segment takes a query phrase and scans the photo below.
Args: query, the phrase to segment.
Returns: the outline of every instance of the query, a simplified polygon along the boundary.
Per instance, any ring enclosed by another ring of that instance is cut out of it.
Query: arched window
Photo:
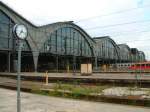
[[[12,31],[13,25],[14,27],[14,24],[10,18],[0,10],[0,49],[6,49],[4,50],[8,49],[12,49],[13,47]]]
[[[56,54],[67,55],[85,56],[92,56],[92,51],[89,44],[83,35],[77,30],[73,28],[69,27],[62,27],[64,28],[60,28],[49,35],[48,40],[44,43],[44,47],[42,48],[42,52],[48,52]]]
[[[13,28],[15,24],[10,18],[10,17],[7,16],[4,12],[0,10],[0,50],[17,50],[17,42],[18,42],[16,38],[14,38],[13,33]],[[23,51],[30,51],[30,48],[26,40],[25,42],[24,40],[23,45]]]

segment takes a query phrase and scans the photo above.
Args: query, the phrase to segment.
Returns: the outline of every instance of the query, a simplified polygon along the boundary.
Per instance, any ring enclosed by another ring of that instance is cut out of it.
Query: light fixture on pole
[[[26,26],[21,24],[16,24],[13,29],[14,36],[17,37],[18,41],[18,55],[17,70],[17,112],[21,112],[21,104],[20,91],[21,73],[20,75],[21,71],[21,57],[22,43],[23,45],[22,41],[26,39],[28,35],[28,31]]]

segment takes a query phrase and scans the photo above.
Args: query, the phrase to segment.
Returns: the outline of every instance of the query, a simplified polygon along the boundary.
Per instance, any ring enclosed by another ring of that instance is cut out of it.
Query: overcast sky
[[[55,22],[64,21],[75,21],[73,22],[81,27],[92,37],[106,36],[107,35],[111,37],[118,44],[120,44],[125,43],[129,45],[129,47],[136,47],[140,50],[144,51],[148,60],[150,60],[150,5],[150,0],[0,0],[2,1],[12,8],[17,12],[30,21],[34,24],[38,26]]]

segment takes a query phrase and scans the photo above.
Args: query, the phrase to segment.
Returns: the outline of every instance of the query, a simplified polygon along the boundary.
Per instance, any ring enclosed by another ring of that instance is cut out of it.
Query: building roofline
[[[109,37],[111,36],[105,36],[101,37],[95,37],[93,38],[94,40],[99,39],[99,40],[104,39],[108,39],[114,43],[116,47],[117,46],[118,48],[118,44],[116,44],[116,42],[111,38]]]
[[[37,26],[36,25],[32,23],[21,15],[22,14],[17,13],[14,9],[11,8],[1,1],[0,0],[0,5],[1,5],[7,9],[12,12],[19,17],[29,24],[34,27],[39,27]]]
[[[61,23],[65,24],[69,24],[74,25],[78,27],[80,29],[89,37],[90,37],[91,40],[95,43],[95,42],[91,37],[86,31],[83,30],[85,29],[83,29],[77,25],[72,22],[74,21],[70,21],[58,22],[52,23],[39,26],[36,25],[31,22],[25,18],[20,14],[18,13],[14,10],[1,1],[0,0],[0,5],[1,5],[7,9],[12,12],[19,17],[32,26],[38,28],[46,27],[57,24]]]
[[[7,9],[12,12],[19,17],[32,26],[38,28],[44,27],[56,24],[61,23],[70,23],[74,21],[70,21],[58,22],[52,23],[39,26],[34,24],[28,20],[20,14],[6,4],[4,2],[0,1],[0,5],[1,5]]]
[[[123,46],[127,47],[128,50],[131,51],[131,48],[126,44],[118,44],[118,46]]]
[[[101,37],[93,37],[93,39],[98,39],[109,38],[111,39],[110,36],[103,36]]]

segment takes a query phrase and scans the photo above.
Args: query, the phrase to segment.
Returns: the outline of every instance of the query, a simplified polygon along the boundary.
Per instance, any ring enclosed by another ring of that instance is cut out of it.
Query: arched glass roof
[[[120,49],[122,49],[126,50],[128,54],[123,54],[125,55],[129,55],[130,50],[129,46],[125,45],[118,45],[108,36],[103,37],[99,37],[93,38],[80,27],[72,22],[73,21],[59,22],[42,26],[38,27],[30,22],[19,14],[17,13],[9,7],[0,1],[0,9],[8,16],[13,20],[15,24],[24,24],[28,27],[29,31],[29,35],[27,39],[27,41],[33,52],[35,50],[37,54],[44,48],[46,44],[48,45],[48,41],[50,41],[51,37],[51,35],[56,34],[55,37],[55,39],[57,39],[55,42],[57,45],[58,43],[60,37],[61,45],[63,45],[60,52],[65,52],[62,50],[66,49],[64,47],[65,45],[62,38],[63,37],[63,33],[62,33],[65,28],[68,28],[70,31],[70,46],[68,43],[68,47],[73,48],[73,50],[70,50],[75,52],[78,51],[77,54],[81,54],[83,51],[85,55],[82,56],[86,56],[95,57],[97,56],[98,58],[113,59],[121,59],[122,53],[121,51],[120,53]],[[131,54],[137,54],[138,50],[133,48],[132,50],[131,48]],[[81,41],[82,40],[84,41],[79,42],[80,38],[78,37],[81,37]],[[77,39],[79,41],[74,41]],[[47,48],[44,49],[48,49],[48,47]],[[61,36],[58,35],[60,34]],[[72,46],[71,44],[72,41]]]

